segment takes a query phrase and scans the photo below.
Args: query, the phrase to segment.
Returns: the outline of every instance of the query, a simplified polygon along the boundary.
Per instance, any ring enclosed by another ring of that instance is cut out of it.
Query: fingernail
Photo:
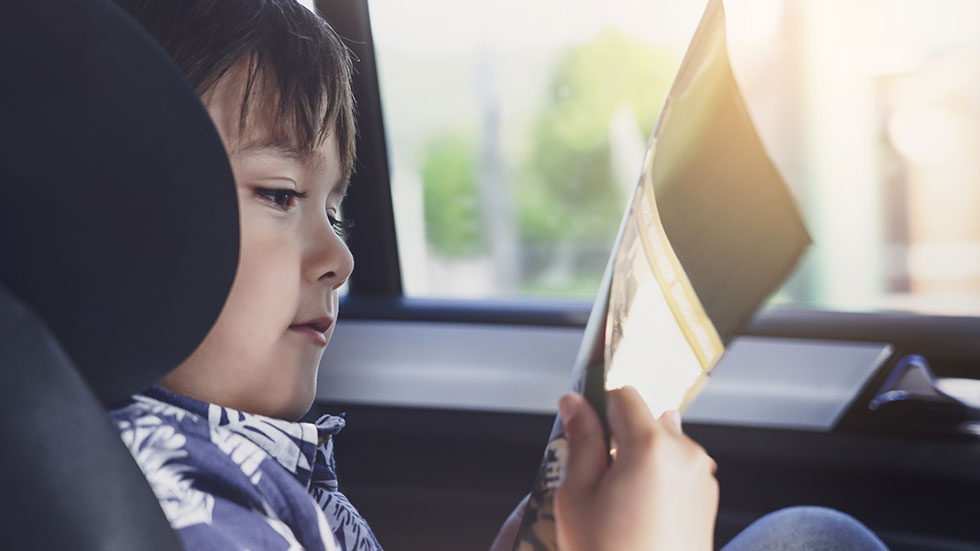
[[[620,389],[614,389],[607,392],[606,399],[606,414],[608,419],[617,418],[618,414],[618,398]]]
[[[673,424],[676,428],[681,429],[682,423],[680,414],[678,410],[667,410],[663,414],[669,422]]]
[[[562,419],[563,424],[567,427],[575,415],[577,408],[577,402],[571,394],[566,394],[560,398],[558,405],[559,412]]]

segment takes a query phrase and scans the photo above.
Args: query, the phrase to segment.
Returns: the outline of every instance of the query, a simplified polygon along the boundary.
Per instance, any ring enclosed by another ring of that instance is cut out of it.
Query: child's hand
[[[563,551],[610,551],[614,550],[673,551],[708,551],[712,549],[714,525],[718,506],[719,490],[714,474],[716,466],[704,449],[681,432],[679,416],[675,410],[655,419],[635,389],[626,387],[608,392],[608,420],[616,453],[615,460],[607,468],[605,443],[599,417],[580,394],[565,395],[559,404],[568,437],[568,458],[564,478],[556,494],[555,509],[559,547]]]

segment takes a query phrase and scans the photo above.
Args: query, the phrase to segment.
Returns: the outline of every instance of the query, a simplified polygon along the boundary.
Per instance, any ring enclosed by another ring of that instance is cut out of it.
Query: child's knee
[[[758,520],[733,539],[724,551],[816,551],[826,549],[833,549],[843,551],[882,551],[887,549],[881,541],[867,528],[852,516],[829,508],[816,506],[797,506],[775,511],[766,515]]]

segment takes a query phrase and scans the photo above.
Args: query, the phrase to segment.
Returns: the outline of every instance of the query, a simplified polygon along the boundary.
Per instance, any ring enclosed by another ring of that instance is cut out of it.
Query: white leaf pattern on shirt
[[[156,415],[146,415],[135,418],[135,422],[124,420],[117,422],[121,437],[146,477],[168,520],[175,529],[202,523],[211,524],[214,501],[213,496],[194,489],[189,478],[184,477],[185,473],[192,471],[191,467],[173,461],[187,456],[187,452],[183,449],[186,439],[184,435],[177,433],[173,427],[162,423]]]
[[[239,466],[245,476],[249,478],[254,486],[261,478],[260,464],[269,455],[256,444],[240,434],[211,425],[210,430],[210,439],[217,447],[229,457],[232,462]]]
[[[312,467],[302,452],[296,440],[306,441],[315,444],[316,434],[306,434],[303,424],[285,421],[210,404],[208,412],[208,421],[212,428],[218,427],[239,433],[260,446],[288,470],[295,475],[300,468],[308,472]]]

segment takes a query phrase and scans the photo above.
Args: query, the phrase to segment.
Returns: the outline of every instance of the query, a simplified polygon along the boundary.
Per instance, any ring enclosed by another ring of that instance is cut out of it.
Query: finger
[[[570,393],[562,397],[559,403],[559,407],[562,417],[568,442],[567,456],[562,483],[562,490],[571,502],[581,502],[582,498],[591,493],[605,469],[606,463],[606,445],[602,427],[598,417],[594,410],[580,394]]]
[[[645,402],[636,390],[632,387],[627,386],[619,389],[611,390],[607,392],[608,406],[607,413],[609,425],[612,436],[618,444],[617,458],[621,459],[627,453],[634,451],[645,453],[657,433],[661,431],[660,425],[653,416]]]
[[[685,435],[684,438],[688,440],[689,444],[694,451],[694,457],[690,462],[691,465],[695,465],[708,471],[710,475],[714,476],[717,470],[717,463],[707,452],[702,446]]]
[[[659,419],[662,425],[675,434],[683,434],[680,414],[678,410],[668,410],[663,413]]]

